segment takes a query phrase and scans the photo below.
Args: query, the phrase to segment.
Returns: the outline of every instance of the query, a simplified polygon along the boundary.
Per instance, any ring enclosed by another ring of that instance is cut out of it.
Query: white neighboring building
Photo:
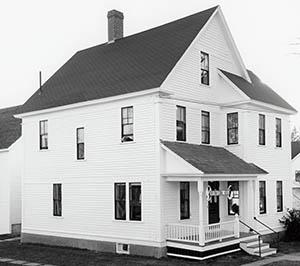
[[[1,215],[0,224],[0,235],[5,234],[16,234],[20,233],[21,227],[21,187],[22,155],[23,157],[21,139],[21,120],[14,118],[14,114],[18,112],[19,106],[2,109],[0,109],[0,211]]]
[[[292,155],[292,171],[293,189],[293,207],[299,209],[300,209],[300,141],[296,141],[291,143]]]
[[[47,81],[24,105],[18,116],[22,121],[24,149],[22,242],[29,242],[62,245],[106,251],[161,257],[167,254],[202,259],[219,254],[239,250],[239,244],[245,237],[257,240],[257,236],[250,234],[248,226],[262,233],[269,231],[258,220],[277,230],[282,230],[278,220],[292,204],[289,116],[297,111],[266,85],[262,83],[254,73],[246,69],[227,26],[219,6],[147,31],[123,38],[123,14],[114,10],[108,13],[109,42],[78,52]],[[234,215],[232,205],[239,206],[239,218]],[[275,250],[267,250],[264,254],[269,254]]]

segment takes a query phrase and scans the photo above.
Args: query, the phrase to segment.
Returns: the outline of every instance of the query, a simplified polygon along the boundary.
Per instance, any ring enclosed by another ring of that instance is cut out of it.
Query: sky
[[[124,12],[124,35],[126,36],[169,22],[214,6],[220,5],[238,48],[246,66],[257,74],[263,82],[269,85],[300,112],[300,0],[294,0],[180,0],[153,0],[149,1],[137,0],[6,0],[0,0],[0,32],[1,36],[0,49],[0,108],[22,104],[38,89],[39,85],[38,71],[42,71],[44,82],[67,61],[75,52],[107,41],[107,12],[113,8]],[[293,124],[300,128],[300,113],[291,119]]]

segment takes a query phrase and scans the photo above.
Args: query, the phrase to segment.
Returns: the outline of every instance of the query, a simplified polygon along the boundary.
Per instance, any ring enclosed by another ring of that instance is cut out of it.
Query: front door
[[[209,201],[208,210],[209,214],[208,216],[208,220],[209,224],[219,223],[220,222],[219,203],[219,196],[212,196],[211,200]],[[219,191],[219,182],[217,181],[213,182],[208,182],[208,184],[211,188],[212,191],[215,190]]]

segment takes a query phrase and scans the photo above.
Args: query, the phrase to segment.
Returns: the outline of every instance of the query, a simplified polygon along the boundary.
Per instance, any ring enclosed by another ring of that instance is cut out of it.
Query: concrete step
[[[253,245],[247,246],[247,249],[251,249],[252,253],[253,252],[259,251],[259,245],[260,244],[256,243]],[[263,250],[271,248],[269,247],[271,246],[267,243],[261,243],[260,247],[262,251]]]
[[[277,249],[273,248],[269,248],[267,249],[261,250],[261,257],[264,257],[276,254],[277,253]],[[259,255],[259,251],[256,251],[254,255],[260,256]]]

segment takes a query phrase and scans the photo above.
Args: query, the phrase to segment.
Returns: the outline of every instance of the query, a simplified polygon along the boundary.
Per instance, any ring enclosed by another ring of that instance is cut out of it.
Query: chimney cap
[[[124,17],[123,13],[117,10],[113,9],[113,10],[108,11],[107,16],[107,18],[109,18],[113,16],[118,17],[121,19],[124,19]]]

